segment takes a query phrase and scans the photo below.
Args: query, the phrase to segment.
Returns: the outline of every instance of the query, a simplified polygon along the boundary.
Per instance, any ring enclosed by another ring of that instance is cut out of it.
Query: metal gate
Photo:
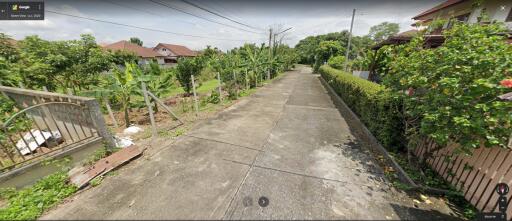
[[[5,122],[0,127],[0,169],[2,172],[61,153],[79,145],[97,141],[104,138],[107,144],[113,145],[112,136],[108,133],[97,101],[92,98],[80,97],[61,94],[6,87],[0,86],[0,91],[11,100],[15,101],[20,110],[14,114]]]

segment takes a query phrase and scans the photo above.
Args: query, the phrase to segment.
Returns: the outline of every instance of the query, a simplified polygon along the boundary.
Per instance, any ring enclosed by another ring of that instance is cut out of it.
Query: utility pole
[[[269,54],[270,56],[272,51],[271,50],[272,46],[271,48],[272,40],[272,31],[273,31],[271,27],[269,30],[269,45],[268,43],[269,47]]]
[[[345,70],[346,71],[348,71],[348,66],[347,66],[349,59],[349,53],[351,45],[352,32],[354,19],[356,11],[356,9],[353,9],[352,17],[351,22],[349,34],[348,38],[348,42],[346,52]]]
[[[269,30],[269,62],[272,58],[272,31],[273,31],[271,27]],[[271,79],[270,78],[270,74],[271,70],[270,66],[267,71],[267,80]]]

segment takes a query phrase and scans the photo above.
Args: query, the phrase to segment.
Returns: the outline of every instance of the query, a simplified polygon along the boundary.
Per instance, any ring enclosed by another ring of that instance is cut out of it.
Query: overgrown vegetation
[[[396,47],[392,56],[393,62],[389,62],[389,72],[382,77],[385,86],[396,93],[405,104],[403,112],[406,118],[408,137],[412,139],[417,135],[434,139],[441,146],[446,146],[449,142],[458,144],[457,152],[471,153],[474,148],[498,146],[505,147],[512,132],[512,103],[500,100],[498,96],[511,91],[507,86],[500,85],[500,82],[512,77],[512,47],[505,42],[505,37],[497,34],[506,31],[500,24],[480,25],[457,24],[449,30],[443,31],[446,39],[442,46],[434,49],[424,49],[424,39],[420,36],[416,37],[408,44]]]
[[[294,50],[285,45],[275,44],[272,48],[262,45],[247,44],[242,47],[223,52],[215,48],[208,47],[195,57],[180,58],[176,67],[164,68],[154,62],[148,65],[139,65],[137,55],[123,51],[107,51],[102,49],[97,45],[93,36],[83,34],[80,40],[61,41],[48,41],[35,36],[29,36],[22,40],[15,42],[4,34],[0,34],[0,84],[17,87],[21,85],[29,89],[42,90],[44,85],[49,91],[66,93],[69,88],[77,95],[97,97],[100,101],[108,100],[114,110],[124,112],[125,127],[130,125],[130,113],[133,108],[140,108],[145,106],[140,88],[142,82],[146,82],[148,90],[157,96],[164,99],[168,96],[177,96],[181,87],[188,96],[191,91],[191,75],[196,76],[196,87],[200,88],[203,83],[208,82],[212,83],[217,77],[217,73],[221,74],[222,81],[230,98],[235,98],[242,88],[254,87],[264,79],[273,78],[281,70],[288,70],[296,61]],[[12,108],[7,103],[0,106],[0,117],[11,116]],[[141,45],[143,40],[131,37],[130,42]],[[154,110],[158,111],[158,107],[153,99]]]
[[[394,153],[390,153],[395,160],[405,171],[409,176],[415,183],[430,187],[441,189],[448,191],[448,192],[445,196],[449,203],[451,203],[458,207],[461,211],[463,216],[468,220],[474,220],[478,211],[474,206],[465,199],[463,194],[456,189],[435,171],[429,167],[424,168],[422,171],[418,170],[415,166],[410,164],[407,159],[407,155],[403,153]],[[392,178],[394,185],[399,188],[407,190],[411,187],[406,186],[396,179]]]
[[[428,166],[426,160],[432,158],[434,152],[451,144],[455,144],[455,154],[471,154],[474,149],[482,147],[506,147],[512,131],[512,103],[500,100],[498,96],[512,91],[512,46],[505,41],[504,28],[501,24],[467,24],[457,23],[450,29],[444,31],[445,43],[437,48],[426,48],[422,32],[412,39],[410,43],[398,46],[389,46],[382,49],[380,56],[383,64],[379,70],[382,85],[358,78],[328,66],[321,66],[320,73],[383,145],[394,154],[396,159],[415,182],[424,185],[449,190],[448,199],[463,208],[466,218],[474,217],[476,209],[468,203],[460,193]],[[438,147],[423,152],[419,158],[412,157],[412,150],[427,138],[434,140]],[[332,65],[336,63],[332,56]]]
[[[50,208],[77,191],[77,188],[73,185],[68,183],[68,177],[66,172],[59,172],[48,176],[38,181],[32,186],[21,190],[9,189],[2,189],[0,193],[0,198],[6,202],[6,206],[0,209],[0,220],[35,220],[46,210]]]

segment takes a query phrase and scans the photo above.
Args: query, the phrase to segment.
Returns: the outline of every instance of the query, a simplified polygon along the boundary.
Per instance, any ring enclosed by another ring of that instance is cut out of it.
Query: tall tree
[[[371,27],[368,35],[373,41],[378,42],[382,41],[393,35],[397,34],[399,31],[399,25],[396,23],[383,22],[379,24]]]
[[[341,46],[345,48],[347,47],[349,32],[345,30],[344,31],[331,33],[315,36],[309,36],[304,39],[300,40],[295,47],[298,57],[300,63],[312,65],[315,61],[316,52],[319,46],[320,42],[325,41],[337,41]],[[350,48],[349,55],[349,59],[355,59],[361,51],[366,51],[372,44],[373,46],[373,41],[369,37],[365,36],[352,36],[352,44]]]
[[[177,72],[177,78],[184,90],[189,94],[190,94],[192,87],[191,81],[191,77],[192,75],[197,76],[199,75],[204,66],[203,61],[200,57],[195,57],[193,58],[183,58],[179,59],[177,67],[176,66]]]
[[[334,56],[339,55],[344,53],[346,49],[343,47],[341,45],[338,41],[321,41],[316,51],[315,59],[314,71],[317,71],[319,67],[331,57]]]
[[[137,37],[132,37],[129,39],[129,43],[130,42],[134,44],[138,44],[137,45],[141,46],[143,45],[143,41]]]
[[[102,72],[110,69],[111,61],[110,56],[102,51],[96,43],[94,36],[87,34],[82,34],[80,40],[72,41],[68,41],[65,43],[68,51],[68,57],[70,65],[62,75],[62,82],[64,82],[65,86],[71,88],[76,92],[78,89],[87,88],[91,85],[96,85],[99,79],[98,75]]]

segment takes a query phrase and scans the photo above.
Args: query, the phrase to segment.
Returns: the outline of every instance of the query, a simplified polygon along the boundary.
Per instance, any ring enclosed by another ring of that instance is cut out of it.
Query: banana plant
[[[165,70],[161,69],[159,65],[155,62],[152,62],[144,71],[144,75],[138,77],[138,81],[142,81],[146,82],[148,90],[157,97],[160,98],[171,91],[173,82],[173,75],[171,70]],[[150,102],[154,103],[154,108],[155,112],[158,112],[158,106],[152,97]]]
[[[124,69],[116,66],[116,67],[112,69],[112,74],[107,75],[107,77],[103,84],[100,85],[93,88],[91,91],[84,93],[86,95],[91,95],[97,98],[101,99],[106,97],[117,100],[121,103],[121,108],[124,114],[125,127],[129,127],[130,123],[129,112],[130,104],[132,95],[135,95],[140,92],[139,84],[140,76],[142,76],[142,72],[138,66],[134,63],[130,63],[126,62]]]
[[[265,57],[262,48],[255,47],[255,49],[252,49],[251,45],[244,45],[243,50],[245,53],[247,59],[246,59],[248,66],[249,69],[252,73],[254,78],[256,79],[262,77],[262,75],[261,75],[264,71],[265,61]]]

